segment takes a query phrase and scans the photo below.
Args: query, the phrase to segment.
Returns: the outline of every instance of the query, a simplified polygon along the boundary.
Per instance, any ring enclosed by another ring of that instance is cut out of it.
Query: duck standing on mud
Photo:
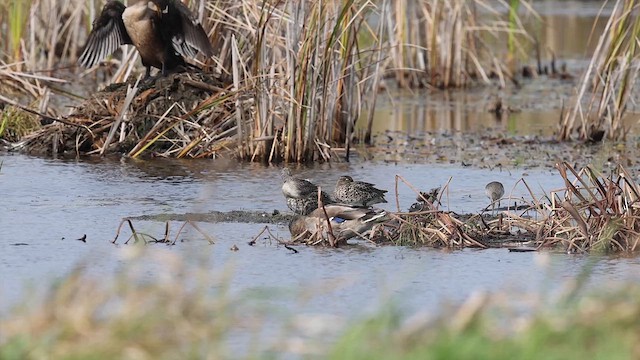
[[[305,179],[302,179],[292,176],[290,169],[284,168],[281,174],[283,180],[282,191],[287,201],[287,205],[295,214],[302,215],[306,215],[318,208],[318,186]],[[332,202],[328,194],[323,191],[321,193],[323,204],[328,204]]]
[[[388,191],[375,188],[374,184],[360,181],[354,181],[352,177],[348,176],[341,176],[337,181],[333,196],[335,201],[342,204],[361,207],[367,207],[379,203],[385,203],[387,202],[383,195]]]
[[[149,78],[151,66],[160,69],[163,76],[186,66],[183,56],[194,58],[198,51],[209,57],[213,55],[213,49],[206,33],[198,20],[185,5],[178,0],[139,0],[134,4],[128,7],[119,1],[109,0],[104,7],[99,17],[94,20],[93,27],[83,51],[78,61],[82,66],[89,67],[94,66],[116,50],[122,45],[129,44],[134,45],[140,54],[142,63],[146,68],[145,78]]]

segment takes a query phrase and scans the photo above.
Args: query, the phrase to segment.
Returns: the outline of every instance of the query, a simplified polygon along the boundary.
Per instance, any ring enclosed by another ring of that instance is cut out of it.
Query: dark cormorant
[[[139,0],[133,5],[127,7],[119,1],[109,0],[104,7],[99,17],[94,20],[92,30],[89,36],[83,52],[79,58],[78,62],[85,67],[90,67],[98,63],[116,50],[122,45],[129,44],[134,45],[140,54],[142,63],[146,68],[146,77],[149,77],[151,67],[159,68],[164,76],[181,66],[186,66],[183,56],[194,58],[198,51],[209,57],[213,55],[213,49],[207,35],[198,20],[186,6],[178,0]]]

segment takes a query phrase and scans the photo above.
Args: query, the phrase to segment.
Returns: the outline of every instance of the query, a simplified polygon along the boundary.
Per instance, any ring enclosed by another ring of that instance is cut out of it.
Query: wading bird
[[[504,188],[503,184],[497,181],[489,182],[485,187],[485,194],[491,199],[492,215],[495,211],[496,201],[498,204],[498,208],[500,205],[500,200],[504,194]]]

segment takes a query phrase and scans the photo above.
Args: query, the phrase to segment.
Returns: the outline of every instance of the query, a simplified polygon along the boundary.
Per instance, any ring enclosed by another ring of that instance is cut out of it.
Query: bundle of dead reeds
[[[95,95],[64,120],[59,119],[26,137],[14,146],[24,148],[31,152],[54,154],[95,154],[124,153],[132,157],[137,157],[144,153],[156,156],[183,158],[195,158],[214,157],[231,144],[238,125],[236,114],[247,112],[252,101],[240,98],[239,93],[230,91],[225,83],[215,76],[198,72],[176,74],[151,82],[139,83],[135,81],[113,85]]]
[[[416,1],[383,1],[381,19],[386,25],[386,41],[384,45],[389,47],[388,57],[389,67],[400,87],[430,86],[439,88],[464,87],[479,82],[489,83],[491,77],[496,76],[504,87],[506,80],[515,78],[513,62],[518,52],[522,53],[525,43],[532,41],[519,18],[518,9],[520,5],[532,14],[536,15],[526,1],[512,1],[508,4],[498,2],[490,4],[484,1],[466,1],[462,0],[446,1],[420,0]],[[491,39],[508,38],[503,48]],[[508,21],[505,21],[505,11],[508,15]]]
[[[560,249],[567,252],[603,252],[608,253],[637,251],[640,240],[640,187],[622,165],[609,177],[600,176],[590,166],[578,171],[566,163],[559,163],[557,168],[566,186],[543,197],[544,201],[533,198],[533,192],[528,188],[533,200],[526,206],[519,206],[503,212],[495,219],[488,221],[481,215],[463,216],[440,210],[437,203],[418,198],[423,204],[421,211],[395,214],[396,219],[386,224],[387,230],[391,229],[386,237],[391,243],[399,245],[443,247],[450,248],[512,246],[516,243],[534,246],[539,249],[544,248]]]
[[[510,246],[516,243],[523,243],[536,238],[532,232],[521,229],[517,230],[505,215],[488,221],[482,214],[474,214],[460,215],[450,211],[441,210],[442,197],[448,190],[449,182],[441,188],[437,188],[427,192],[419,192],[415,187],[400,176],[396,176],[396,205],[399,211],[400,207],[397,195],[399,183],[403,183],[417,194],[416,202],[410,207],[409,212],[396,212],[391,215],[392,219],[383,224],[375,240],[377,243],[401,246],[423,246],[439,248],[460,249],[469,247],[480,248]]]
[[[561,118],[560,129],[557,137],[561,140],[568,140],[576,131],[578,139],[585,140],[599,141],[604,138],[623,140],[628,131],[623,122],[623,118],[633,100],[632,95],[636,87],[637,73],[637,64],[640,59],[640,52],[638,48],[638,33],[640,29],[639,1],[631,1],[616,1],[611,15],[608,19],[604,31],[599,37],[597,45],[587,70],[583,76],[579,87],[577,96],[573,99],[568,112]]]
[[[550,215],[538,224],[538,239],[540,246],[551,246],[560,244],[569,252],[586,252],[590,251],[609,252],[629,252],[637,250],[640,239],[640,206],[638,202],[640,195],[640,187],[633,179],[630,173],[620,165],[616,172],[607,177],[600,175],[590,166],[578,171],[565,162],[556,166],[566,185],[564,189],[551,193]],[[576,178],[570,182],[569,176]]]

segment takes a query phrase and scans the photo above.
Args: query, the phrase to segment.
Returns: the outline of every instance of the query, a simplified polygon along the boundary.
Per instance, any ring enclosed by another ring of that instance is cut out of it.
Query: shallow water
[[[79,264],[97,276],[113,273],[123,262],[128,245],[114,245],[110,243],[122,218],[127,216],[196,213],[237,210],[287,211],[280,190],[279,168],[258,165],[208,161],[112,161],[92,162],[34,158],[22,155],[2,156],[3,165],[0,174],[0,186],[3,196],[2,236],[0,240],[1,308],[3,313],[24,294],[26,283],[35,289],[62,277]],[[575,276],[590,257],[561,254],[510,253],[505,249],[453,251],[355,245],[336,250],[303,247],[295,254],[262,238],[253,247],[246,244],[262,230],[263,224],[214,224],[200,223],[200,227],[216,239],[212,246],[194,229],[186,229],[176,246],[151,245],[147,247],[150,254],[168,252],[190,261],[198,261],[204,254],[213,274],[231,270],[231,288],[234,293],[263,288],[297,290],[335,282],[349,284],[313,298],[298,311],[328,313],[341,316],[359,314],[364,309],[372,309],[389,299],[394,299],[412,309],[436,309],[442,301],[462,302],[472,291],[509,288],[535,291],[550,283],[554,287]],[[523,177],[532,188],[550,190],[561,187],[560,179],[547,170],[502,172],[438,165],[394,165],[356,162],[295,171],[329,188],[339,176],[348,173],[359,179],[365,179],[393,192],[395,175],[399,175],[423,190],[443,184],[452,177],[443,207],[462,213],[477,212],[487,204],[483,185],[492,180],[501,180],[513,197],[525,196],[524,186],[514,184]],[[594,271],[594,282],[630,279],[640,280],[640,260],[636,258],[609,259],[601,257]],[[134,221],[137,230],[160,236],[164,230],[163,222]],[[402,209],[407,208],[415,196],[409,188],[399,184],[399,199]],[[289,236],[285,226],[270,226],[274,233],[282,237]],[[535,264],[546,258],[550,267],[546,271]],[[131,234],[124,227],[119,244]],[[384,206],[392,211],[395,206],[392,201]],[[174,235],[180,223],[171,224]],[[87,243],[75,240],[85,234]],[[240,249],[236,253],[229,250],[234,244]]]

